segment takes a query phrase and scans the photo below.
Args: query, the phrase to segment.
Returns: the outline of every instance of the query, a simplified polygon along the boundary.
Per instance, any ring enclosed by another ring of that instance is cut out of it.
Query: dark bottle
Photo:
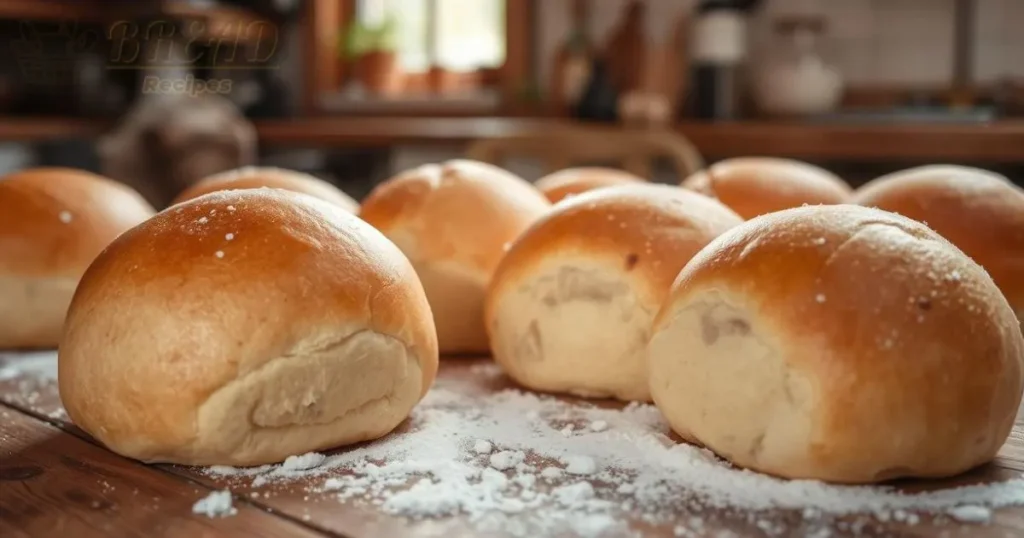
[[[608,67],[604,60],[595,60],[590,78],[575,108],[575,116],[580,119],[585,120],[612,122],[616,121],[618,116],[618,99],[619,95],[611,79]]]
[[[693,27],[690,109],[693,118],[709,120],[731,120],[739,118],[743,86],[743,74],[747,53],[747,25],[749,12],[758,4],[759,0],[704,0],[698,5]]]

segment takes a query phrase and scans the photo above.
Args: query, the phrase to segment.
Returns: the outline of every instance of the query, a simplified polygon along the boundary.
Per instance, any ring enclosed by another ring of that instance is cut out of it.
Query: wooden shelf
[[[750,122],[715,124],[688,123],[678,126],[679,132],[689,138],[705,156],[714,158],[747,155],[862,161],[869,160],[895,160],[1024,162],[1024,120],[976,124],[873,124],[841,125],[774,122]],[[305,146],[388,146],[398,144],[462,144],[476,139],[512,136],[527,136],[531,133],[580,126],[575,122],[551,119],[503,118],[355,118],[350,117],[261,122],[258,126],[260,138],[266,144]],[[610,125],[593,125],[593,129],[620,129]]]
[[[679,126],[679,132],[688,137],[706,157],[717,158],[744,155],[775,156],[825,160],[876,161],[989,162],[1024,163],[1024,120],[1006,120],[983,124],[870,124],[844,125],[773,122],[750,122],[718,124],[687,123]],[[268,146],[333,147],[386,147],[396,145],[462,145],[477,139],[527,135],[536,132],[578,127],[579,123],[562,120],[521,118],[338,117],[327,118],[261,121],[256,122],[261,144]],[[112,125],[110,121],[53,119],[9,119],[0,119],[0,140],[32,142],[58,138],[89,138],[97,136]],[[594,125],[593,129],[619,129],[615,126]]]
[[[112,120],[75,119],[61,118],[20,118],[0,117],[0,142],[21,142],[28,143],[62,139],[85,139],[97,137],[113,124]]]

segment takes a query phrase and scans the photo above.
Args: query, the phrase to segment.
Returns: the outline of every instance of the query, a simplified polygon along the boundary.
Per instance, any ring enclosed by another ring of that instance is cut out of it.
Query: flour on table
[[[6,353],[0,352],[0,381],[15,379],[25,377],[40,381],[57,381],[57,351],[45,351],[43,352],[15,353]]]
[[[986,507],[973,505],[965,505],[949,509],[946,513],[958,521],[969,522],[986,522],[990,520],[992,516],[992,510]]]
[[[250,469],[208,468],[206,474],[227,477],[229,481],[256,481],[270,485],[301,480],[319,498],[362,505],[413,521],[461,514],[478,532],[528,537],[568,534],[587,537],[640,534],[628,524],[635,519],[652,524],[669,524],[682,535],[713,535],[714,518],[726,513],[763,535],[784,536],[786,525],[770,519],[785,509],[805,521],[802,533],[826,538],[830,526],[856,533],[885,518],[912,525],[921,520],[919,514],[940,514],[980,523],[982,511],[1024,504],[1024,478],[910,495],[889,487],[839,486],[804,480],[787,481],[733,467],[706,450],[674,441],[661,415],[654,406],[634,403],[622,409],[606,409],[513,390],[484,394],[468,381],[440,380],[416,409],[402,432],[325,457],[315,466],[300,470],[295,463]],[[859,518],[853,523],[839,519],[841,515]],[[570,424],[571,435],[562,435]]]
[[[313,452],[298,456],[289,456],[278,469],[285,472],[293,472],[313,469],[321,465],[326,459],[325,455],[316,452]]]
[[[237,514],[237,510],[233,505],[233,498],[229,490],[211,492],[210,494],[196,502],[193,506],[192,511],[194,514],[203,515],[210,518],[232,516]]]
[[[17,391],[5,391],[2,400],[10,404],[29,409],[34,412],[56,420],[65,419],[67,415],[62,407],[53,408],[53,401],[47,396],[56,391],[58,364],[56,351],[29,352],[25,353],[5,352],[0,351],[0,383],[16,383]]]

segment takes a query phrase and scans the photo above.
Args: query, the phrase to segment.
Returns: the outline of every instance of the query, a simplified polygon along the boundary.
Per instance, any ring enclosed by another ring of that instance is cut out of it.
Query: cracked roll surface
[[[717,199],[746,219],[773,212],[808,205],[848,203],[852,192],[851,187],[836,175],[822,168],[796,160],[764,157],[740,157],[721,161],[684,179],[682,186]]]
[[[72,421],[117,453],[144,461],[202,465],[253,465],[280,462],[288,456],[379,438],[400,424],[433,383],[438,363],[435,331],[423,289],[409,262],[393,244],[360,219],[330,204],[308,196],[278,189],[217,192],[174,206],[122,235],[89,267],[71,305],[58,358],[60,396]]]
[[[893,212],[924,223],[954,244],[986,269],[1014,308],[1022,327],[1024,327],[1024,190],[1012,183],[1004,176],[976,168],[948,165],[932,165],[912,168],[877,178],[858,189],[853,196],[856,203]]]
[[[534,185],[554,204],[568,197],[599,188],[626,184],[645,183],[646,180],[623,170],[601,167],[581,167],[562,170],[545,176],[537,180]]]
[[[307,194],[336,205],[351,213],[357,213],[359,206],[357,201],[334,185],[309,174],[275,167],[243,167],[210,176],[201,180],[178,195],[173,203],[178,203],[217,191],[247,189],[272,188]]]
[[[125,185],[85,171],[62,168],[33,168],[14,173],[0,179],[0,349],[35,348],[52,348],[58,345],[64,317],[79,279],[96,256],[121,233],[153,215],[155,210],[137,193]]]
[[[539,191],[523,179],[495,166],[469,160],[456,160],[438,164],[426,165],[406,171],[377,186],[361,205],[360,217],[377,228],[402,249],[412,262],[423,284],[434,315],[441,353],[484,353],[488,351],[488,343],[483,321],[483,305],[487,286],[508,245],[524,230],[549,210],[551,205]]]
[[[496,272],[487,297],[486,318],[494,358],[513,379],[525,386],[537,390],[568,393],[586,397],[612,397],[624,400],[646,401],[650,399],[644,356],[652,320],[678,272],[690,258],[716,236],[743,221],[737,214],[710,198],[672,186],[646,184],[604,188],[578,195],[555,206],[547,216],[526,231],[513,245]]]
[[[1008,437],[1021,399],[1024,342],[1011,308],[987,273],[950,243],[921,223],[887,212],[851,205],[801,207],[750,220],[717,238],[682,270],[655,322],[648,352],[652,396],[674,430],[685,438],[699,442],[737,465],[780,476],[850,483],[867,483],[903,477],[942,477],[956,474],[991,460]]]

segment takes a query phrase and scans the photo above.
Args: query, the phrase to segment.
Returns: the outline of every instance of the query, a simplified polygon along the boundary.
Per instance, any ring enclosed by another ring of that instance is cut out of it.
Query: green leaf
[[[368,25],[355,20],[342,35],[340,46],[340,53],[345,57],[353,59],[369,53],[382,51],[389,52],[397,50],[398,46],[398,19],[390,15],[382,23],[375,25]]]

